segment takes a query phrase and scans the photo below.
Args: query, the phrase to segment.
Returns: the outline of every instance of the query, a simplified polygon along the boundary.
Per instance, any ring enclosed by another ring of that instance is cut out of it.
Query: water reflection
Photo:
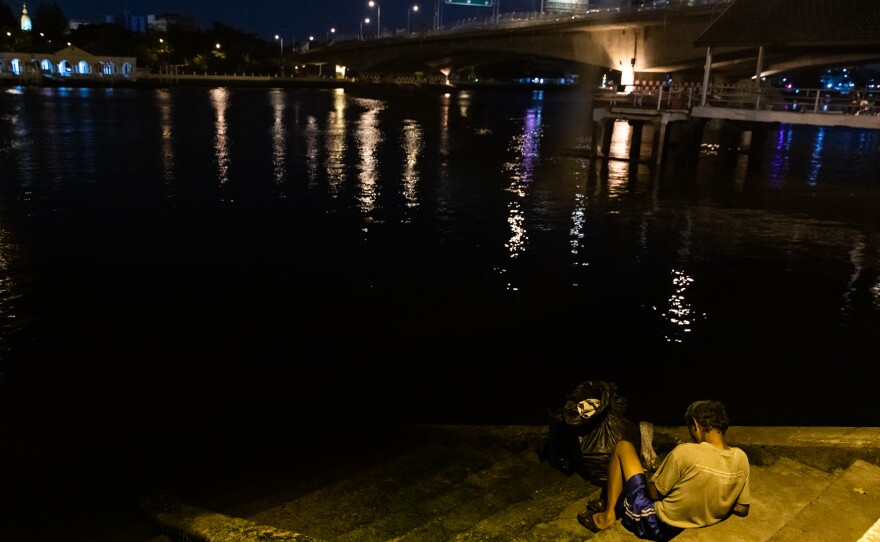
[[[823,141],[824,141],[826,132],[824,127],[820,127],[817,131],[810,162],[808,176],[809,186],[815,186],[817,182],[819,173],[822,166],[821,159],[822,161]]]
[[[875,310],[880,309],[880,247],[875,236],[869,237],[864,232],[857,232],[848,253],[850,263],[852,270],[845,289],[841,311],[844,316],[852,316],[860,312],[859,302],[863,299]]]
[[[684,335],[691,332],[693,323],[691,319],[693,311],[686,297],[687,290],[692,286],[694,279],[681,269],[674,269],[671,271],[673,291],[668,300],[668,305],[666,310],[663,315],[664,319],[672,325],[672,331],[665,336],[667,342],[674,342],[679,343],[683,342]]]
[[[682,343],[687,335],[691,333],[697,320],[704,319],[706,314],[697,313],[688,298],[690,290],[695,282],[695,278],[689,274],[686,268],[691,258],[691,251],[693,232],[692,218],[689,212],[686,217],[686,223],[680,234],[680,246],[678,250],[678,267],[671,270],[671,293],[667,301],[667,305],[661,316],[670,326],[665,338],[667,342]]]
[[[449,131],[450,97],[448,93],[442,99],[439,112],[439,140],[438,151],[440,156],[444,158],[440,168],[442,168],[441,177],[446,179],[448,163],[445,159],[449,157],[449,141],[450,143]]]
[[[542,133],[542,121],[541,94],[535,98],[536,105],[526,111],[522,132],[513,139],[510,150],[515,153],[514,161],[505,164],[504,169],[511,174],[511,181],[508,186],[507,191],[515,196],[508,202],[508,211],[507,222],[511,233],[510,237],[505,245],[509,252],[511,258],[517,258],[527,250],[528,234],[524,225],[525,221],[525,213],[523,209],[523,204],[527,196],[529,187],[534,179],[534,168],[540,156],[539,149]]]
[[[12,241],[9,232],[0,225],[0,361],[7,354],[14,349],[21,334],[21,327],[24,325],[18,312],[17,305],[21,296],[18,292],[15,281],[11,273],[12,262],[18,249]],[[5,369],[0,365],[0,377]]]
[[[319,158],[320,146],[320,137],[321,131],[318,123],[318,119],[311,115],[306,118],[306,123],[303,131],[303,135],[305,139],[305,149],[306,165],[310,187],[316,187],[320,168]]]
[[[462,118],[467,118],[468,116],[469,107],[471,103],[471,95],[468,91],[463,91],[458,94],[457,102],[459,107],[459,113]]]
[[[22,112],[22,101],[15,100],[12,111],[6,117],[12,127],[13,136],[8,143],[8,149],[4,141],[4,154],[17,157],[17,162],[20,186],[24,191],[23,198],[29,199],[33,182],[33,169],[34,161],[33,154],[34,142],[30,129],[28,116]],[[4,159],[4,163],[11,163]]]
[[[790,152],[793,136],[793,131],[789,129],[782,129],[777,132],[774,147],[775,152],[770,158],[768,162],[768,185],[774,188],[781,188],[782,181],[789,166]]]
[[[157,98],[160,116],[159,115],[161,135],[160,153],[161,155],[163,176],[165,188],[165,196],[169,198],[174,198],[173,187],[174,175],[173,171],[174,165],[173,132],[172,107],[172,98],[169,90],[157,90]]]
[[[603,169],[603,175],[607,180],[608,196],[614,198],[619,197],[627,192],[627,187],[632,176],[638,174],[638,165],[627,160],[604,160],[602,165]],[[627,121],[619,120],[613,124],[612,137],[608,155],[619,158],[628,158],[630,150],[631,139],[633,128]]]
[[[401,145],[404,156],[404,167],[402,175],[402,193],[404,197],[406,208],[411,209],[417,208],[419,204],[417,188],[419,180],[418,160],[424,150],[423,131],[420,125],[415,120],[404,120]],[[412,219],[407,215],[404,221],[408,222]]]
[[[62,144],[62,154],[74,152],[78,154],[77,169],[81,174],[81,179],[87,182],[94,182],[96,175],[96,165],[98,148],[96,144],[95,124],[88,121],[94,117],[93,108],[93,100],[88,98],[91,89],[81,88],[79,93],[84,99],[79,100],[81,107],[77,108],[74,114],[69,111],[61,120],[70,125],[69,136],[69,141]],[[63,184],[71,173],[67,171],[60,171],[58,180],[59,184]]]
[[[378,181],[378,163],[377,154],[378,148],[383,140],[383,135],[380,129],[378,116],[385,106],[384,102],[379,100],[363,99],[358,99],[357,103],[367,109],[362,113],[357,125],[356,136],[360,157],[359,170],[359,179],[360,193],[358,198],[360,211],[366,215],[370,215],[376,206],[379,188]]]
[[[273,109],[272,144],[273,176],[276,189],[279,197],[284,198],[286,195],[283,189],[286,175],[286,151],[287,147],[286,140],[286,131],[284,125],[285,101],[285,93],[275,90],[270,93],[270,99]]]
[[[334,94],[334,110],[328,114],[327,131],[325,140],[326,158],[325,164],[330,196],[334,198],[338,196],[341,187],[344,183],[346,177],[345,173],[346,133],[347,128],[345,116],[346,106],[346,98],[343,89],[335,89]],[[310,129],[319,130],[316,125]]]
[[[218,180],[221,186],[226,184],[229,180],[228,173],[230,160],[228,144],[228,127],[226,118],[226,114],[228,109],[229,91],[224,88],[211,89],[210,96],[211,103],[214,107],[216,115],[215,124],[215,136],[214,141],[215,161],[218,173]]]
[[[843,305],[841,309],[844,314],[850,314],[853,310],[854,299],[857,293],[857,284],[861,276],[865,266],[865,255],[866,243],[863,235],[859,235],[855,240],[852,247],[849,251],[849,260],[853,268],[845,289],[843,297]]]
[[[584,237],[584,228],[586,220],[587,210],[587,199],[586,194],[580,192],[575,194],[575,205],[571,217],[572,225],[569,231],[570,238],[571,253],[574,257],[575,264],[582,263],[584,266],[589,264],[585,261],[580,263],[578,257],[581,250]]]

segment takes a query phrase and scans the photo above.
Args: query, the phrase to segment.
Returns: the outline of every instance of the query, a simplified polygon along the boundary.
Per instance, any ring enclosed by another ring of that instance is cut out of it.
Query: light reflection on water
[[[418,193],[419,175],[419,167],[418,162],[424,149],[423,132],[421,126],[414,120],[406,119],[402,128],[401,144],[404,157],[404,165],[402,175],[402,191],[407,209],[416,209],[419,205]],[[411,219],[408,213],[403,220],[407,222]]]
[[[622,160],[596,162],[579,152],[590,125],[571,126],[567,101],[551,93],[509,99],[472,92],[409,99],[361,97],[341,90],[310,92],[171,89],[147,93],[66,93],[43,90],[1,95],[0,144],[2,202],[25,218],[16,227],[35,234],[28,247],[54,268],[81,272],[51,276],[71,305],[85,314],[73,327],[85,335],[112,325],[136,335],[145,319],[160,337],[170,308],[188,307],[181,335],[210,351],[211,340],[266,326],[250,344],[270,349],[285,340],[339,348],[359,326],[409,341],[427,337],[412,355],[441,358],[440,347],[485,337],[497,359],[528,369],[533,360],[559,360],[559,366],[620,350],[634,358],[643,353],[674,361],[671,372],[689,362],[687,347],[728,355],[765,349],[767,335],[809,357],[810,347],[868,349],[874,342],[852,330],[880,319],[880,235],[877,230],[878,136],[783,127],[770,136],[764,169],[747,168],[744,155],[722,167],[710,143],[694,168],[655,168]],[[0,267],[0,318],[13,318],[21,300],[16,273]],[[619,121],[613,133],[611,155],[627,158],[632,127]],[[844,329],[840,343],[827,347],[817,339],[830,321]],[[215,209],[218,187],[228,185],[244,196]],[[90,308],[94,300],[77,291],[105,294],[106,313]],[[172,189],[190,196],[172,210],[165,208]],[[152,289],[139,306],[125,284]],[[486,355],[463,346],[451,358],[468,360]],[[101,113],[106,105],[130,112],[134,120]],[[265,304],[284,308],[282,317],[259,315]],[[68,151],[68,144],[91,140],[91,151]],[[116,168],[125,172],[135,196],[126,192]],[[758,355],[757,365],[788,362]],[[366,282],[376,287],[367,294],[358,288]],[[853,146],[864,156],[853,160]]]
[[[229,105],[229,90],[222,88],[210,90],[210,96],[211,102],[215,110],[215,132],[214,139],[215,161],[217,169],[217,177],[219,185],[222,186],[229,182],[229,167],[230,161],[228,131],[226,116]]]
[[[341,88],[333,92],[333,110],[328,113],[325,144],[326,154],[326,171],[331,197],[337,197],[341,188],[346,183],[346,168],[345,157],[347,150],[346,136],[348,128],[345,115],[346,111],[346,97]],[[307,136],[309,141],[316,135],[319,128],[310,117]],[[317,154],[312,154],[310,145],[309,157],[317,159]]]
[[[6,354],[13,350],[22,338],[22,334],[26,331],[23,319],[18,310],[17,305],[21,297],[11,268],[18,249],[16,245],[11,241],[9,232],[0,225],[0,361],[4,358]],[[0,364],[0,380],[8,368]]]
[[[273,110],[272,141],[272,156],[274,179],[275,184],[279,191],[279,197],[286,197],[283,184],[286,177],[286,151],[287,147],[286,132],[284,124],[285,105],[286,93],[276,90],[270,93],[270,98]]]
[[[161,136],[161,154],[163,178],[165,183],[166,197],[174,197],[174,154],[173,139],[174,135],[172,118],[173,112],[172,108],[173,106],[170,92],[166,90],[157,90],[157,101],[159,108]]]
[[[509,252],[512,259],[519,257],[527,250],[528,238],[528,232],[525,226],[526,216],[523,205],[528,196],[529,187],[534,179],[534,169],[540,157],[539,151],[542,134],[542,110],[540,104],[542,96],[537,94],[534,99],[536,106],[526,111],[522,132],[515,137],[510,146],[510,150],[513,155],[513,161],[504,164],[504,169],[509,172],[511,180],[507,190],[513,196],[508,203],[508,215],[507,222],[511,232],[511,236],[505,245]],[[508,285],[512,290],[518,287]]]
[[[385,106],[384,102],[377,100],[357,99],[356,104],[365,109],[357,123],[356,136],[360,158],[358,179],[360,185],[359,206],[362,214],[369,218],[368,222],[372,221],[372,214],[376,206],[382,180],[378,168],[378,160],[377,155],[380,144],[384,141],[383,132],[380,128],[378,116]],[[368,226],[364,225],[364,231],[368,231]]]

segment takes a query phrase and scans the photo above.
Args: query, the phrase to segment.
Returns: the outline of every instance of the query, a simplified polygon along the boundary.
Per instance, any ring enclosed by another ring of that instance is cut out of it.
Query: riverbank
[[[143,74],[134,79],[106,79],[98,77],[35,80],[8,76],[0,76],[0,87],[120,88],[228,87],[249,88],[320,89],[331,89],[335,88],[386,91],[416,91],[422,93],[444,93],[464,90],[489,89],[516,91],[544,90],[548,91],[576,89],[579,85],[501,82],[460,82],[442,83],[412,79],[385,79],[381,80],[327,77],[289,77],[274,75],[246,74]]]

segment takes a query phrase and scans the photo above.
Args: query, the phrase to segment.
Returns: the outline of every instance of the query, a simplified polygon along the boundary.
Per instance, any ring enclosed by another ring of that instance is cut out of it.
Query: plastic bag
[[[614,383],[590,380],[582,383],[567,396],[562,407],[548,412],[549,434],[545,442],[544,455],[548,461],[566,474],[577,473],[598,487],[607,484],[607,473],[609,458],[619,440],[631,441],[639,452],[641,447],[641,437],[638,426],[625,416],[628,401],[617,392],[617,387]]]

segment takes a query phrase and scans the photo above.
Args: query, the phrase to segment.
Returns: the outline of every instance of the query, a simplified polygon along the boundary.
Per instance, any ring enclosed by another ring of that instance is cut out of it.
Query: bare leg
[[[644,472],[637,452],[633,444],[627,441],[619,441],[615,447],[609,461],[606,506],[605,512],[596,513],[593,518],[597,527],[604,529],[612,525],[617,520],[614,507],[622,491],[625,481],[636,474]]]

